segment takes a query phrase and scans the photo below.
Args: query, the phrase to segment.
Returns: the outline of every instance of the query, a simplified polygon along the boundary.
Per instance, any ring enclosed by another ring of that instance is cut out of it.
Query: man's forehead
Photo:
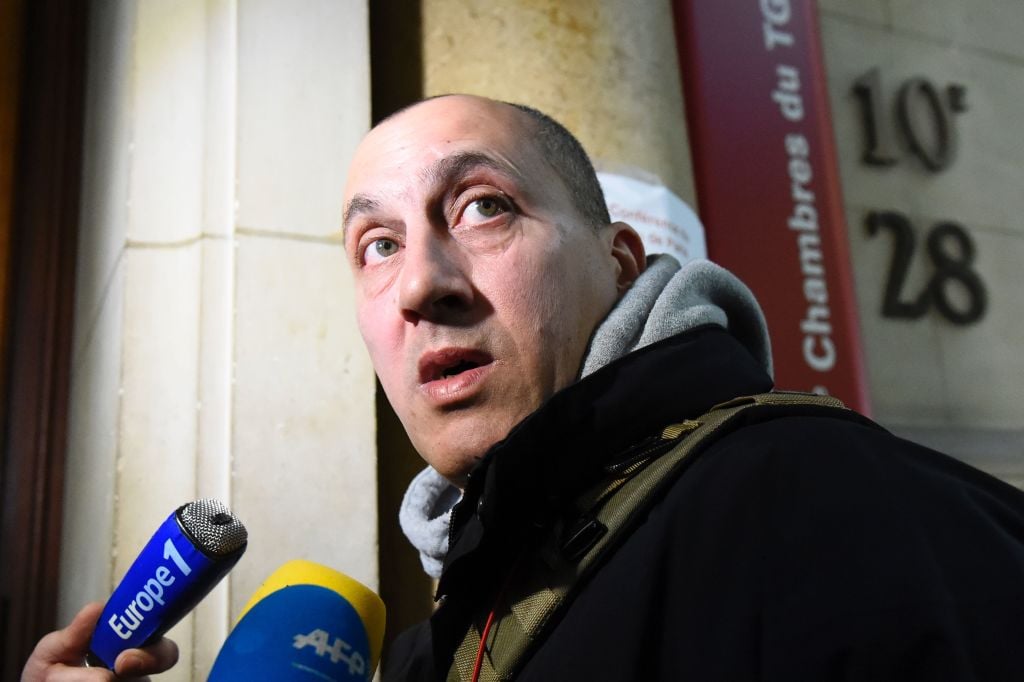
[[[360,167],[390,160],[403,162],[420,156],[426,150],[436,150],[437,155],[446,154],[448,149],[461,143],[473,143],[482,151],[490,149],[497,151],[504,147],[514,149],[523,145],[526,121],[522,112],[505,103],[467,95],[450,95],[421,102],[386,119],[369,132],[358,147],[353,166]]]

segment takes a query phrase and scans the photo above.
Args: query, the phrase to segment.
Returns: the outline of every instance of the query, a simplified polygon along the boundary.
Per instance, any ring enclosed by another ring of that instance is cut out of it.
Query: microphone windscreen
[[[379,596],[356,580],[325,566],[305,560],[293,560],[280,567],[259,587],[241,613],[239,619],[220,651],[209,676],[209,682],[225,682],[239,680],[278,680],[283,682],[305,680],[365,681],[371,678],[379,660],[384,635],[385,607]]]

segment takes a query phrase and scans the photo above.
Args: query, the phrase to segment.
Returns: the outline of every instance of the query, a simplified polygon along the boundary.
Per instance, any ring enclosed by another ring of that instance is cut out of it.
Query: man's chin
[[[464,489],[468,481],[469,474],[482,458],[482,455],[472,457],[467,460],[462,459],[442,458],[436,458],[432,461],[428,459],[428,462],[438,473],[455,486],[462,490]]]
[[[459,419],[449,419],[435,425],[433,429],[428,427],[423,434],[425,438],[413,440],[414,447],[435,470],[458,487],[463,488],[471,471],[484,457],[493,445],[504,439],[518,420],[506,424],[507,419],[500,419],[501,415],[489,410],[472,415],[465,414]]]
[[[461,489],[465,487],[469,474],[483,458],[492,445],[500,439],[486,440],[479,442],[475,438],[472,442],[465,439],[446,440],[447,445],[439,445],[433,442],[430,448],[423,449],[417,448],[423,458],[439,473],[445,478]]]

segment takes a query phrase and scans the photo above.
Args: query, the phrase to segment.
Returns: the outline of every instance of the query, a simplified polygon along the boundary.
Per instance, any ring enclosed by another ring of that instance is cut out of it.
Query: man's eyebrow
[[[351,222],[356,216],[376,210],[380,205],[378,201],[365,194],[356,194],[351,198],[346,207],[343,216],[343,223],[342,227],[344,233]]]
[[[522,174],[510,164],[481,152],[460,152],[438,160],[424,170],[421,177],[431,185],[446,186],[480,168],[487,168],[520,183],[524,182]],[[354,219],[363,214],[374,212],[381,207],[380,201],[367,194],[357,193],[350,200],[344,210],[342,228],[343,234]]]

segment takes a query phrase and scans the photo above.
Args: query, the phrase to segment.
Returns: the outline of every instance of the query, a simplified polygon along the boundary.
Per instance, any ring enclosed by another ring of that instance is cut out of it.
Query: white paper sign
[[[667,253],[674,256],[682,263],[699,258],[707,258],[704,228],[693,210],[668,188],[622,175],[598,172],[598,178],[604,192],[611,219],[628,223],[638,231],[648,253]]]

